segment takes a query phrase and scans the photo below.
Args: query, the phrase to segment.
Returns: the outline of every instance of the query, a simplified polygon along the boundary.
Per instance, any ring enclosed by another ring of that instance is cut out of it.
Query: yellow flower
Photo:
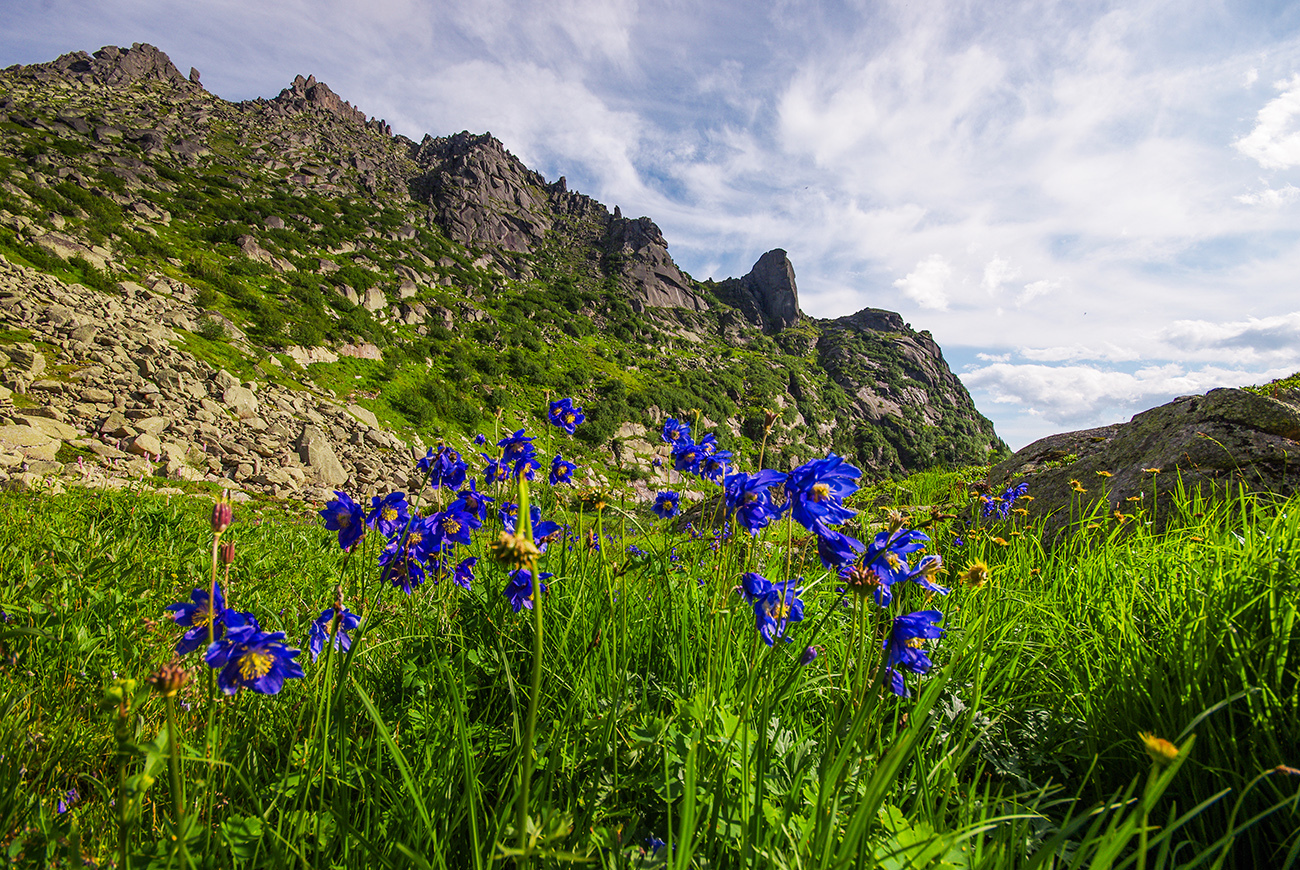
[[[1004,547],[1010,545],[1006,540],[999,536],[991,538],[992,542]]]
[[[1140,732],[1139,736],[1147,752],[1156,764],[1166,765],[1175,760],[1179,751],[1177,746],[1165,739],[1156,737],[1148,732]]]
[[[990,579],[990,570],[987,564],[980,559],[967,563],[965,570],[958,574],[958,578],[963,585],[973,589],[978,589],[985,585]]]
[[[1112,476],[1112,472],[1101,470],[1094,472],[1099,476],[1106,477],[1108,478]]]
[[[1144,473],[1157,474],[1161,473],[1161,468],[1143,468]]]
[[[1019,508],[1013,508],[1011,512],[1018,515],[1027,516],[1028,512],[1027,509]]]
[[[1071,479],[1069,482],[1074,492],[1081,493],[1086,493],[1087,491],[1077,479]]]

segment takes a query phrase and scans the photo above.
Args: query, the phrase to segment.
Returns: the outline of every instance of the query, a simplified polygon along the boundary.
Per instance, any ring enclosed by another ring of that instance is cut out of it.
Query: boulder
[[[58,439],[51,437],[42,431],[31,426],[15,425],[2,425],[0,429],[0,452],[18,452],[28,459],[53,461],[62,442]]]
[[[253,391],[240,385],[226,387],[223,393],[223,402],[227,408],[242,419],[250,418],[256,415],[259,403]]]
[[[1134,416],[1128,423],[1056,435],[1032,443],[991,469],[987,479],[996,491],[1018,480],[1028,481],[1034,500],[1026,505],[1031,517],[1045,520],[1045,541],[1052,542],[1071,525],[1070,505],[1105,497],[1104,520],[1121,523],[1112,512],[1135,516],[1141,507],[1145,520],[1162,529],[1171,513],[1167,506],[1175,490],[1200,491],[1207,497],[1244,490],[1292,496],[1300,486],[1300,467],[1294,459],[1300,452],[1300,396],[1265,397],[1242,389],[1220,388],[1199,396],[1186,396]],[[1087,493],[1078,493],[1071,481],[1076,481]]]
[[[302,463],[312,470],[320,481],[327,486],[336,487],[342,486],[347,480],[348,475],[335,453],[327,437],[316,425],[305,425],[298,442],[298,453]]]

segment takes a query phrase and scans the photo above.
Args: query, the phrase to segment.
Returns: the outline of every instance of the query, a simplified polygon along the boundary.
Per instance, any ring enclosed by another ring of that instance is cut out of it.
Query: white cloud
[[[985,362],[1002,363],[1009,362],[1012,356],[1012,353],[994,354],[981,352],[976,354],[976,358]]]
[[[997,295],[1003,285],[1015,278],[1018,274],[1009,261],[1001,258],[996,257],[985,265],[981,283],[981,287],[991,296]]]
[[[1276,189],[1267,187],[1255,193],[1243,194],[1234,197],[1235,200],[1247,205],[1260,205],[1270,207],[1278,207],[1292,202],[1300,197],[1300,188],[1288,183],[1284,188]]]
[[[1300,73],[1293,75],[1291,79],[1276,82],[1275,87],[1283,93],[1269,102],[1259,111],[1255,128],[1246,136],[1232,143],[1242,154],[1255,160],[1264,168],[1277,169],[1300,165],[1300,116]]]
[[[1249,87],[1257,81],[1259,77],[1259,72],[1257,67],[1250,67],[1243,76],[1243,87]]]
[[[923,308],[942,310],[948,308],[948,297],[946,291],[946,286],[952,274],[952,268],[942,255],[933,254],[925,259],[918,262],[913,270],[903,278],[894,281],[893,285]]]
[[[1027,359],[1043,362],[1054,362],[1088,360],[1114,362],[1126,362],[1138,360],[1142,357],[1138,351],[1108,342],[1103,342],[1096,347],[1077,345],[1034,348],[1026,347],[1018,349],[1019,355]]]
[[[1203,393],[1212,388],[1260,382],[1289,374],[1284,368],[1263,372],[1214,367],[1190,371],[1175,363],[1141,368],[1131,373],[1104,369],[1098,366],[1080,365],[1053,366],[998,363],[961,373],[960,378],[971,391],[986,393],[994,403],[1014,405],[1055,425],[1090,427],[1120,420],[1140,411],[1166,403],[1177,396]]]
[[[1042,279],[1024,285],[1022,292],[1017,297],[1017,305],[1024,305],[1036,298],[1052,293],[1059,289],[1062,285],[1061,280]]]
[[[1226,322],[1214,322],[1202,320],[1178,320],[1159,332],[1158,337],[1179,350],[1192,351],[1220,351],[1221,355],[1240,360],[1257,361],[1271,360],[1277,363],[1293,361],[1300,366],[1300,311],[1283,315]]]

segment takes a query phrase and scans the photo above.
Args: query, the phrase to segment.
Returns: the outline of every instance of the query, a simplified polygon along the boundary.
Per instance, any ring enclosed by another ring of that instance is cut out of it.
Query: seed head
[[[161,666],[147,681],[152,688],[164,697],[174,697],[190,678],[190,674],[177,659]]]
[[[540,554],[538,548],[526,537],[518,536],[502,531],[495,542],[491,546],[493,557],[511,569],[516,570],[532,566]]]

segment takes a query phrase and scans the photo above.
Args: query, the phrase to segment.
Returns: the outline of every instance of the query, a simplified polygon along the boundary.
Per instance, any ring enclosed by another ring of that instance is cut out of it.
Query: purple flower
[[[518,569],[511,574],[503,593],[509,601],[513,611],[517,613],[523,608],[533,609],[532,590],[532,575],[530,569]],[[543,581],[554,575],[550,573],[543,572],[538,574],[540,592],[544,593],[549,591]]]
[[[944,617],[937,609],[914,612],[894,619],[889,636],[882,646],[886,653],[886,664],[890,671],[891,691],[903,697],[909,696],[898,667],[918,674],[926,674],[933,664],[922,648],[922,640],[937,638],[946,632],[936,624]]]
[[[391,539],[405,529],[410,519],[409,509],[404,492],[393,492],[382,498],[376,496],[372,497],[372,509],[367,518],[367,523],[386,537]]]
[[[493,503],[494,499],[477,490],[475,480],[471,479],[468,488],[461,490],[458,494],[458,498],[449,505],[449,510],[456,509],[477,517],[480,525],[487,517],[487,504]],[[473,528],[479,528],[476,524]]]
[[[776,507],[771,497],[770,488],[786,480],[786,475],[776,471],[766,469],[751,475],[738,472],[725,476],[723,486],[726,507],[735,513],[737,524],[755,536],[774,519],[778,519],[788,507],[788,503]]]
[[[674,418],[668,418],[665,422],[661,434],[664,441],[670,444],[675,445],[685,443],[691,443],[690,429],[690,425],[684,422],[680,422]]]
[[[855,538],[817,524],[819,527],[816,531],[819,558],[825,568],[830,569],[835,569],[846,563],[852,562],[856,555],[864,549],[864,545]]]
[[[344,608],[336,628],[334,625],[335,611],[332,607],[322,612],[318,618],[312,622],[309,628],[308,646],[314,663],[324,647],[333,631],[334,635],[334,649],[343,652],[350,650],[351,640],[349,632],[360,624],[360,617]]]
[[[236,694],[242,687],[261,694],[276,694],[280,692],[286,679],[301,678],[303,674],[301,665],[292,660],[300,654],[299,650],[286,647],[283,642],[284,632],[262,632],[255,618],[251,614],[241,613],[228,620],[227,638],[209,645],[205,658],[210,667],[220,668],[217,680],[219,686],[226,694]]]
[[[417,464],[420,469],[428,471],[430,475],[430,485],[434,488],[456,489],[464,483],[467,471],[467,465],[457,451],[443,444],[439,444],[436,452],[432,447]]]
[[[833,453],[823,459],[813,460],[791,471],[785,487],[792,502],[793,518],[811,532],[817,533],[817,523],[827,527],[840,524],[855,516],[855,512],[845,507],[841,501],[857,490],[857,480],[861,475],[861,471]]]
[[[561,455],[557,453],[552,461],[549,477],[549,482],[551,486],[555,486],[561,483],[572,483],[572,474],[576,469],[576,465],[563,459]]]
[[[550,403],[548,417],[550,423],[564,430],[568,435],[573,435],[576,427],[585,420],[585,415],[581,408],[574,407],[571,398],[565,398]]]
[[[366,530],[364,509],[342,491],[334,491],[337,498],[326,503],[325,508],[318,513],[325,521],[325,529],[337,532],[339,545],[345,551],[349,551],[363,536]]]
[[[660,518],[667,519],[676,516],[679,511],[679,496],[676,492],[668,491],[660,491],[657,496],[652,509]]]
[[[190,627],[175,647],[175,651],[178,656],[185,655],[209,643],[208,625],[212,623],[212,639],[220,638],[224,631],[226,609],[224,599],[218,582],[214,587],[214,607],[209,603],[209,590],[205,588],[196,588],[191,591],[191,603],[182,602],[169,605],[164,609],[171,611],[173,621],[178,625]]]
[[[757,628],[764,642],[770,647],[778,637],[790,641],[785,635],[789,623],[803,620],[804,606],[800,596],[802,590],[796,587],[794,581],[787,581],[784,586],[774,586],[753,602]]]
[[[461,561],[456,567],[453,576],[453,581],[469,592],[471,588],[471,584],[474,578],[473,570],[478,561],[478,557],[471,556]]]

